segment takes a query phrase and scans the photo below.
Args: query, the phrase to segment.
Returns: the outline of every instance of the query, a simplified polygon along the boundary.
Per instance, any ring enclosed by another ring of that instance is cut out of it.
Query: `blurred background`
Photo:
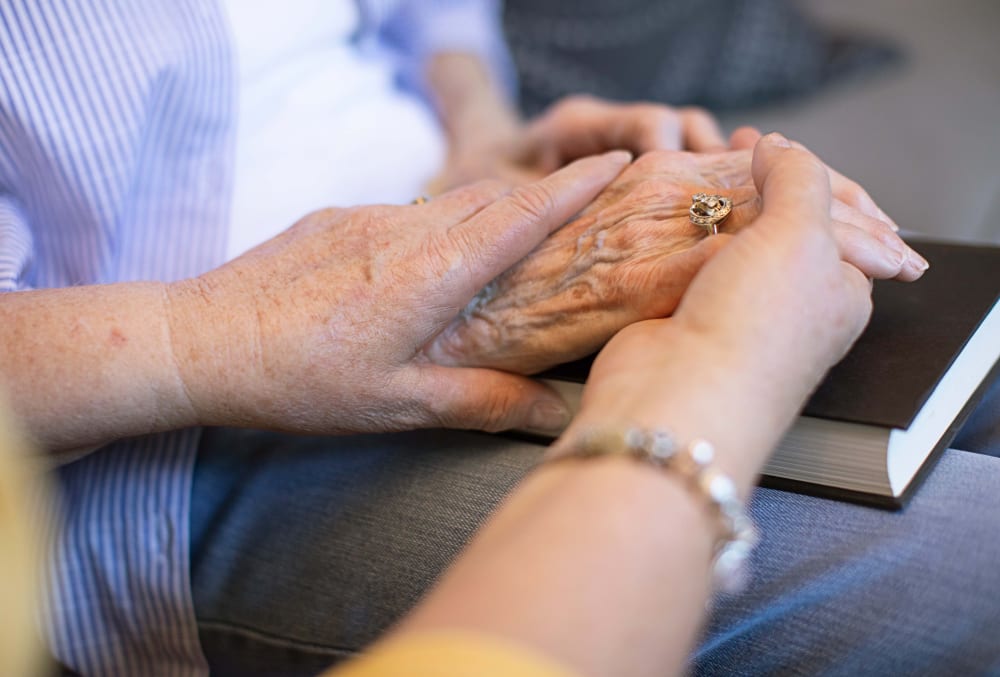
[[[716,112],[728,130],[744,124],[780,131],[812,148],[832,166],[861,182],[904,230],[939,239],[1000,243],[1000,0],[615,0],[506,0],[505,23],[520,76],[524,112],[533,114],[558,97],[583,91],[618,100],[651,99],[678,105],[698,104]]]

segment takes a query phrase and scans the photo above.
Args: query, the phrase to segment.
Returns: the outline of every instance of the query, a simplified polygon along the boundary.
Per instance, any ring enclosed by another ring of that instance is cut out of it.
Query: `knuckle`
[[[666,177],[653,175],[642,178],[637,184],[628,199],[635,202],[639,205],[648,205],[647,209],[652,213],[672,214],[677,211],[678,205],[683,206],[685,213],[690,203],[690,193],[683,187],[676,182]]]
[[[427,383],[419,398],[419,405],[420,417],[428,426],[444,428],[464,428],[469,427],[469,418],[474,415],[474,408],[467,399],[458,392],[455,385],[447,380],[435,379],[431,382]]]
[[[866,192],[859,183],[851,179],[845,179],[845,189],[849,194],[855,195],[866,194]]]
[[[866,208],[874,206],[874,204],[867,192],[860,184],[853,180],[847,179],[845,185],[845,191],[851,202],[855,205],[862,208]]]
[[[431,398],[422,402],[421,406],[423,414],[422,416],[430,426],[442,428],[456,428],[461,427],[460,423],[465,417],[464,413],[460,411],[457,407],[446,404],[439,398]]]
[[[342,209],[334,208],[326,208],[314,211],[307,214],[298,220],[291,228],[297,231],[309,231],[325,228],[342,218],[350,219],[359,214],[359,209],[356,207]]]
[[[469,399],[452,396],[441,398],[432,398],[424,403],[424,416],[433,426],[461,429],[476,429],[488,432],[496,432],[508,429],[512,426],[519,403],[515,394],[507,389],[500,388],[491,390],[485,397]]]
[[[483,200],[494,200],[498,199],[510,191],[510,185],[499,179],[485,179],[476,182],[469,187],[474,196]]]
[[[380,207],[372,207],[365,211],[361,224],[362,232],[369,237],[377,237],[379,234],[396,230],[395,220],[392,213],[386,208]]]
[[[703,120],[714,120],[714,116],[707,110],[701,107],[695,106],[688,106],[680,109],[680,113],[684,116],[690,118],[695,118]]]
[[[517,399],[511,391],[502,389],[493,391],[483,404],[480,424],[483,430],[489,432],[497,432],[511,427],[511,418],[518,405]]]
[[[554,211],[556,206],[555,196],[550,188],[542,182],[519,187],[511,193],[511,207],[520,214],[532,220],[541,219]]]
[[[668,150],[650,150],[638,157],[631,165],[636,171],[652,173],[663,171],[670,168],[672,162],[676,160],[677,152]]]

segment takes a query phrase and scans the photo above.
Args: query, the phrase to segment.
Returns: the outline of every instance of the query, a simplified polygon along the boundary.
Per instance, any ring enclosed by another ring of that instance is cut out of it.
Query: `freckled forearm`
[[[0,296],[0,380],[14,411],[40,448],[57,451],[96,446],[119,438],[183,427],[196,423],[196,417],[185,396],[172,355],[168,320],[164,304],[164,286],[157,283],[133,283],[11,293]]]

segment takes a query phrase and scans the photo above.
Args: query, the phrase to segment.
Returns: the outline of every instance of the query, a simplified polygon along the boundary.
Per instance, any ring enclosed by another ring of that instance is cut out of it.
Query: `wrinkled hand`
[[[460,189],[421,206],[328,209],[311,214],[284,233],[213,272],[169,287],[171,330],[180,377],[200,422],[316,433],[382,431],[440,426],[494,430],[517,426],[553,428],[566,424],[566,412],[553,392],[528,379],[494,370],[441,366],[423,352],[423,347],[454,319],[484,285],[521,258],[598,194],[630,161],[627,152],[583,159],[539,182],[511,190],[497,184],[481,184]]]
[[[618,104],[586,96],[574,96],[558,102],[537,118],[498,139],[486,134],[480,143],[468,143],[460,148],[452,148],[444,172],[430,185],[431,192],[439,192],[478,180],[493,178],[516,184],[537,180],[576,159],[616,149],[626,149],[638,155],[655,150],[717,151],[727,147],[716,120],[705,110],[690,107],[677,109],[661,104],[647,103]]]
[[[635,321],[671,315],[697,271],[742,228],[756,220],[762,204],[751,170],[752,150],[713,153],[653,152],[639,158],[572,222],[551,236],[526,259],[491,283],[427,350],[443,364],[487,366],[529,374],[594,352],[621,328]],[[927,264],[896,235],[893,224],[858,185],[835,174],[828,215],[841,256],[872,278],[913,280],[921,275]],[[699,192],[719,193],[733,199],[733,212],[719,227],[724,234],[710,237],[689,222],[688,213],[692,195]]]
[[[753,160],[753,174],[763,196],[763,212],[697,273],[673,318],[635,323],[614,336],[593,364],[576,429],[613,422],[679,429],[682,440],[705,435],[728,454],[727,465],[750,471],[741,475],[745,484],[764,454],[771,449],[828,368],[838,361],[864,328],[871,311],[870,282],[859,269],[841,258],[830,210],[830,182],[824,165],[808,152],[790,147],[782,136],[773,135],[758,143]]]

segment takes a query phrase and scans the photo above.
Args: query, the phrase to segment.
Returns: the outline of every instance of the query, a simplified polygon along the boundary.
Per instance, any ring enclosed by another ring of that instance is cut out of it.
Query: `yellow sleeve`
[[[400,675],[408,677],[524,677],[579,677],[578,673],[571,671],[551,660],[526,648],[494,638],[470,633],[447,632],[413,634],[377,644],[371,650],[341,667],[326,674],[326,677],[386,677]]]

